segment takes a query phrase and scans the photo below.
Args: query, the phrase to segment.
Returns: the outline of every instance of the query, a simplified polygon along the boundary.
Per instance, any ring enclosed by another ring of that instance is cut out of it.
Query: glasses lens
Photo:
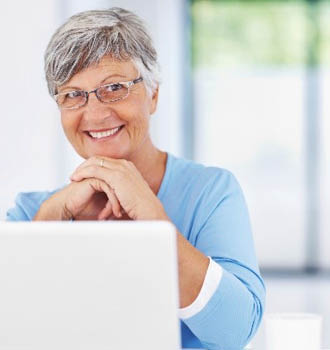
[[[100,87],[97,91],[97,94],[100,100],[104,102],[111,102],[119,100],[125,98],[128,94],[128,88],[127,88],[121,84],[117,83],[115,84],[111,84],[104,86]]]
[[[79,107],[85,104],[86,100],[85,92],[81,91],[73,91],[66,93],[62,93],[57,96],[57,102],[60,107],[65,108],[74,108]]]

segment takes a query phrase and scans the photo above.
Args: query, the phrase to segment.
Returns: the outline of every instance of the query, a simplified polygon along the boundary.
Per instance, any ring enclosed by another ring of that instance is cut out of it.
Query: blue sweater
[[[226,170],[214,167],[208,167],[168,154],[165,174],[157,196],[163,204],[167,214],[178,229],[191,244],[222,266],[223,270],[222,278],[215,293],[203,309],[195,315],[181,322],[182,348],[200,348],[228,350],[241,350],[251,339],[257,330],[262,318],[265,300],[265,287],[258,268],[247,208],[239,185],[233,175]],[[27,221],[32,220],[42,202],[51,196],[54,192],[42,192],[20,193],[16,199],[16,206],[7,212],[7,221]]]

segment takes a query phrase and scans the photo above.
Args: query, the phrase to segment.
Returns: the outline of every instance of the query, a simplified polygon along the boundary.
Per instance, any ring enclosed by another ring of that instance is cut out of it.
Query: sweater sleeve
[[[258,268],[254,247],[247,208],[239,185],[231,173],[227,173],[213,180],[200,203],[203,213],[198,216],[203,218],[203,222],[196,223],[197,231],[194,244],[200,251],[209,256],[223,268],[223,274],[220,282],[215,292],[204,308],[197,314],[183,321],[206,349],[233,350],[243,349],[253,336],[258,328],[262,318],[265,300],[265,287]]]
[[[27,197],[25,193],[20,193],[16,196],[15,201],[15,205],[7,211],[6,216],[6,221],[28,221],[32,220],[30,216],[30,211],[31,203],[29,203],[28,196]]]
[[[7,211],[6,216],[6,221],[32,221],[35,215],[38,211],[43,201],[44,201],[58,190],[51,192],[22,192],[17,195],[15,199],[15,205]]]

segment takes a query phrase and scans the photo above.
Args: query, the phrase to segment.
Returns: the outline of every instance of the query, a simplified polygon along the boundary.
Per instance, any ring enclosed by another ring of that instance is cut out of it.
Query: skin
[[[143,82],[132,86],[128,97],[120,101],[109,103],[103,103],[98,100],[94,93],[90,94],[88,102],[85,106],[72,110],[61,109],[61,121],[66,136],[74,148],[85,160],[71,175],[71,183],[44,202],[33,220],[67,220],[73,218],[77,220],[162,220],[171,221],[157,196],[165,171],[167,154],[157,149],[152,143],[149,132],[149,121],[157,106],[158,87],[150,97]],[[189,243],[177,229],[178,258],[180,299],[180,307],[186,307],[195,300],[201,289],[209,263],[208,258]],[[77,90],[90,91],[104,84],[134,80],[139,75],[132,61],[123,62],[114,60],[110,57],[104,57],[99,64],[88,68],[75,74],[68,82],[59,88],[58,92]],[[99,131],[113,128],[120,125],[125,125],[116,137],[95,142],[88,134],[87,130]]]

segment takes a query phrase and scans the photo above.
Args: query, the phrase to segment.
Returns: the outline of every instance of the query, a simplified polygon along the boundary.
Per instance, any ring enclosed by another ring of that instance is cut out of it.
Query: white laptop
[[[164,350],[176,350],[180,348],[179,323],[177,314],[178,296],[176,246],[175,228],[170,223],[157,221],[107,222],[23,222],[16,223],[0,222],[0,350]]]

